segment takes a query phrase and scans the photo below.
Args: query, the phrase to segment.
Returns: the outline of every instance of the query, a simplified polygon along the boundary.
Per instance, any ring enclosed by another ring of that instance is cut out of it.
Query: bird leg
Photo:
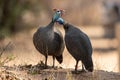
[[[84,66],[84,64],[82,62],[82,70],[80,71],[84,72],[85,71]]]
[[[75,70],[76,73],[77,71],[78,65],[78,61],[76,61]]]
[[[48,56],[46,54],[45,59],[45,68],[47,68],[47,60]]]
[[[53,56],[53,67],[52,65],[53,69],[55,65],[55,56]]]

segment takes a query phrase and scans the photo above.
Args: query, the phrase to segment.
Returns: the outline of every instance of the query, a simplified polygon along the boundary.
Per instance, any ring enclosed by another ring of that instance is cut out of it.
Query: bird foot
[[[53,68],[55,68],[54,64],[52,67]]]
[[[87,72],[85,71],[87,70],[83,69],[79,72]]]
[[[58,69],[58,66],[52,66],[53,69],[56,70]]]
[[[81,70],[77,71],[79,70],[72,71],[73,74],[78,74],[86,72],[87,71],[83,69]]]
[[[45,64],[44,69],[48,69],[48,66],[46,65]]]
[[[81,72],[74,70],[76,71],[72,71],[73,74],[79,74]]]

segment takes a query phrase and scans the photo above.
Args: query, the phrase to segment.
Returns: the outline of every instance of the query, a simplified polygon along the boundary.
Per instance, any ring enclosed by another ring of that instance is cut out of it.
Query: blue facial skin
[[[58,18],[56,22],[57,22],[61,25],[65,24],[64,23],[64,20],[62,18]]]
[[[53,21],[54,22],[58,20],[59,17],[60,19],[61,15],[61,10],[60,12],[59,10],[55,12],[52,19]]]

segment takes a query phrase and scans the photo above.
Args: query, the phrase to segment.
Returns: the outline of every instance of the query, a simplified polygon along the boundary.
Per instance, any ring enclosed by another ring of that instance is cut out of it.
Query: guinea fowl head
[[[65,22],[64,21],[62,18],[58,18],[56,22],[57,22],[61,25],[64,25]]]
[[[60,18],[62,16],[63,12],[63,10],[55,9],[53,9],[55,12],[52,19],[53,22],[57,21],[59,17]]]
[[[68,32],[69,27],[73,25],[69,25],[71,24],[65,22],[64,19],[60,18],[58,18],[56,22],[58,22],[61,26],[62,24],[66,32],[67,30]]]
[[[82,61],[86,69],[87,70],[91,72],[93,71],[93,63],[92,58],[88,58],[90,59],[86,59]]]

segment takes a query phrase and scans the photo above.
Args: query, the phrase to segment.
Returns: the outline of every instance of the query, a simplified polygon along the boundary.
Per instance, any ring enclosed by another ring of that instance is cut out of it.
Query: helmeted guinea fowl
[[[59,30],[55,31],[54,30],[54,24],[57,19],[61,16],[61,12],[60,10],[56,10],[52,18],[52,20],[47,26],[43,27],[39,27],[37,31],[34,33],[33,38],[33,42],[35,47],[39,52],[45,56],[45,68],[47,67],[47,63],[48,55],[53,56],[53,68],[55,64],[55,57],[56,59],[59,63],[62,63],[63,59],[63,55],[64,45],[63,37],[60,31]]]
[[[79,29],[68,23],[65,23],[63,19],[61,18],[60,17],[57,21],[58,23],[63,25],[65,32],[65,41],[66,47],[69,52],[74,58],[76,61],[75,71],[77,71],[77,68],[79,60],[81,60],[82,64],[82,70],[84,70],[84,65],[85,67],[85,69],[91,72],[93,71],[93,67],[92,52],[92,46],[88,36],[83,32]]]

